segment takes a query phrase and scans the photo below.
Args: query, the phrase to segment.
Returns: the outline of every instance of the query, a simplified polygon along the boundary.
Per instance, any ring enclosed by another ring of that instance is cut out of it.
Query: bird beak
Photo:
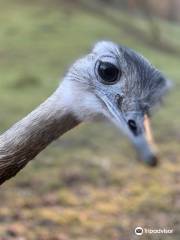
[[[143,126],[142,133],[138,135],[134,139],[133,143],[136,149],[139,156],[140,160],[142,160],[147,164],[152,167],[158,166],[157,165],[158,163],[157,150],[156,146],[154,142],[153,135],[151,130],[151,126],[149,117],[146,115],[144,115],[143,122]]]
[[[115,102],[110,98],[113,96],[108,96],[104,94],[100,93],[99,96],[106,106],[108,110],[108,114],[105,114],[118,128],[122,130],[125,135],[130,139],[134,146],[137,152],[140,159],[150,166],[154,167],[158,164],[158,160],[156,152],[152,134],[150,126],[150,121],[147,115],[141,118],[136,118],[133,122],[137,123],[138,129],[137,133],[135,133],[132,122],[131,123],[125,118]]]
[[[144,124],[145,136],[147,141],[154,151],[157,152],[157,149],[154,139],[151,127],[150,119],[146,113],[144,116]]]

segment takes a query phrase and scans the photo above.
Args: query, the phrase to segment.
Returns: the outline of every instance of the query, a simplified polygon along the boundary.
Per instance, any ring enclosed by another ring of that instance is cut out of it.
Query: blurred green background
[[[173,80],[174,89],[165,101],[165,106],[153,118],[153,127],[156,141],[159,147],[161,164],[157,169],[150,169],[138,162],[134,150],[128,141],[109,123],[93,123],[80,126],[67,134],[50,146],[13,179],[1,186],[0,193],[0,240],[18,239],[56,240],[116,240],[155,239],[180,240],[180,109],[179,105],[180,95],[180,0],[147,1],[139,0],[98,0],[94,1],[36,0],[0,0],[0,126],[2,132],[31,111],[54,91],[67,68],[75,59],[87,53],[96,41],[104,39],[111,40],[135,49],[145,56],[169,78]],[[174,228],[174,234],[164,235],[144,235],[140,237],[135,236],[134,229],[138,226],[155,229],[162,228]]]

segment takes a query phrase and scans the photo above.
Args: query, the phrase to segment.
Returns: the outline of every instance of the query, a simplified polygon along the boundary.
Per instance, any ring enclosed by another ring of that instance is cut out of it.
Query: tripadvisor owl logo
[[[140,236],[141,235],[143,234],[143,228],[139,227],[136,227],[135,230],[135,234]]]
[[[138,227],[135,228],[135,234],[139,236],[143,235],[144,234],[173,234],[174,230],[170,228],[163,228],[155,229],[147,228],[143,228],[138,226]]]

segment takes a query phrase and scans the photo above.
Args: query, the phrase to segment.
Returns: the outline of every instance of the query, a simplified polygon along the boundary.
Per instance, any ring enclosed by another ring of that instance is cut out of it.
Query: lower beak
[[[144,126],[145,134],[145,138],[148,144],[149,145],[152,152],[152,156],[150,156],[147,162],[150,166],[156,166],[158,163],[157,148],[154,140],[153,135],[151,128],[150,120],[148,116],[146,114],[144,117]]]
[[[157,148],[155,144],[153,136],[151,127],[150,118],[146,115],[144,115],[144,122],[145,136],[147,141],[154,151],[157,152]]]

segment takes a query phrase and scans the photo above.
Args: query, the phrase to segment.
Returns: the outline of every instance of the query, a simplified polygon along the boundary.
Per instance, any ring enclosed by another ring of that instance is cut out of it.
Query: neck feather
[[[0,136],[0,184],[12,177],[19,171],[31,160],[49,144],[63,134],[72,128],[79,124],[79,122],[67,108],[63,103],[60,94],[56,92],[37,108],[23,119],[14,125],[8,130]]]

